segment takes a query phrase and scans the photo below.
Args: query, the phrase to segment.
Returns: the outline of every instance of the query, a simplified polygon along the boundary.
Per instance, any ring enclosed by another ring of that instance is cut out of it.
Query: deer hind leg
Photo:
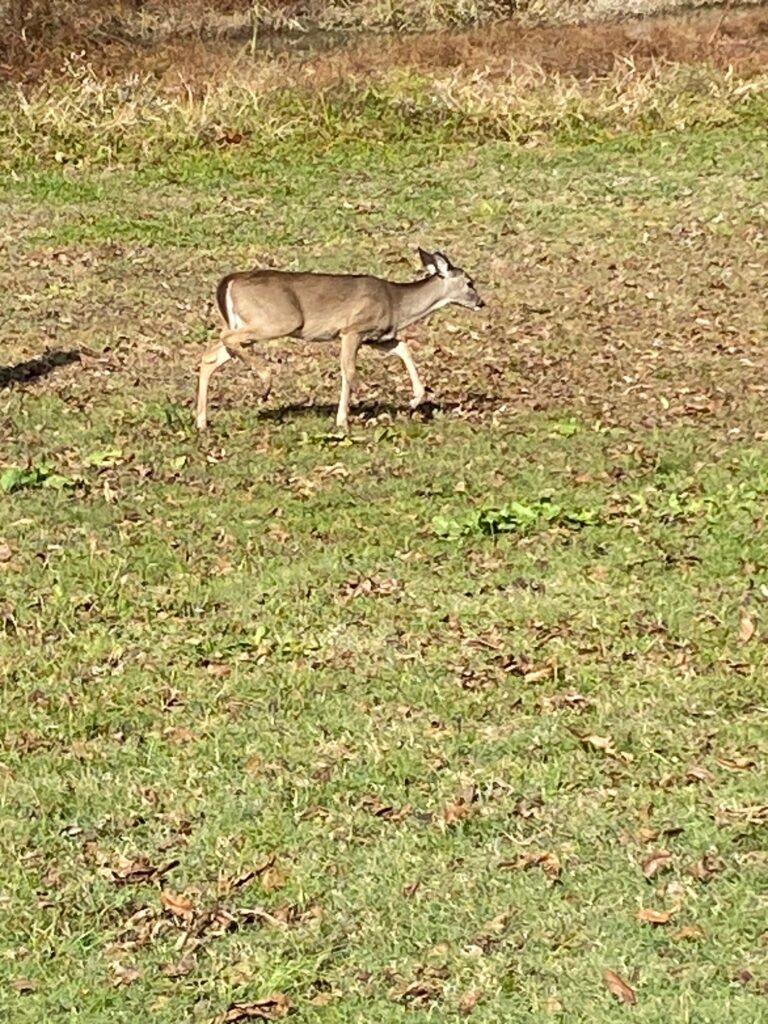
[[[233,357],[221,340],[213,344],[204,352],[199,369],[196,420],[197,429],[201,431],[206,429],[207,423],[207,413],[208,387],[210,379],[214,371]]]
[[[341,367],[341,389],[336,421],[337,428],[348,432],[348,418],[350,401],[355,379],[357,354],[362,340],[357,333],[342,334],[341,341],[340,363]]]
[[[413,391],[413,397],[409,405],[411,409],[416,409],[422,404],[426,395],[426,389],[419,375],[409,346],[405,341],[394,339],[375,342],[373,346],[389,355],[394,355],[399,357],[407,370]]]
[[[262,387],[260,397],[262,401],[266,401],[271,391],[272,383],[272,373],[268,367],[259,367],[255,359],[251,350],[243,345],[232,349],[231,356],[242,362],[246,365],[250,372],[256,375],[261,383]]]

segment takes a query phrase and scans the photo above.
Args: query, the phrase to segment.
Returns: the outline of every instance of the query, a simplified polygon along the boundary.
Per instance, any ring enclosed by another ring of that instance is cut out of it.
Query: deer
[[[417,370],[409,345],[397,336],[402,329],[424,319],[442,307],[453,304],[478,311],[485,306],[470,276],[440,252],[427,252],[419,246],[418,253],[427,275],[408,282],[396,282],[369,275],[317,273],[260,269],[230,273],[219,281],[215,298],[224,323],[220,337],[204,351],[199,369],[196,415],[196,427],[201,431],[207,428],[208,388],[213,371],[236,357],[255,370],[250,349],[256,344],[288,337],[308,341],[340,340],[341,389],[336,419],[337,429],[347,434],[350,402],[356,375],[357,355],[363,345],[400,358],[408,374],[413,392],[410,408],[415,411],[425,400],[426,390]],[[268,374],[258,373],[266,385],[263,399],[268,396],[271,380]]]

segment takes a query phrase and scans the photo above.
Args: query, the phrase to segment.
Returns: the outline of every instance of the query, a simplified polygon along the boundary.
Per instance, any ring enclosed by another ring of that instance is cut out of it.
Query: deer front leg
[[[348,419],[350,400],[355,380],[357,355],[361,342],[361,338],[359,334],[352,332],[341,335],[341,344],[340,360],[341,372],[341,389],[336,421],[337,428],[348,433]]]
[[[375,342],[373,346],[389,355],[395,355],[399,357],[407,370],[413,391],[413,398],[409,404],[410,409],[415,410],[423,402],[426,395],[426,389],[417,371],[410,348],[405,341],[393,338]]]
[[[210,379],[214,371],[233,357],[220,339],[209,347],[202,356],[198,378],[198,389],[196,415],[196,424],[199,431],[205,430],[207,425],[207,409],[208,387]]]
[[[406,342],[401,340],[397,344],[393,350],[392,354],[397,355],[402,361],[408,373],[411,383],[413,391],[413,398],[409,404],[411,409],[417,409],[423,402],[426,395],[426,389],[418,373],[410,348]]]

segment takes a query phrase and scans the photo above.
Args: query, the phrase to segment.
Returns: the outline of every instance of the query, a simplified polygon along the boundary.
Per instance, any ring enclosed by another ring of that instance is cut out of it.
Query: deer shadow
[[[483,393],[473,392],[467,394],[462,401],[451,399],[439,399],[433,396],[428,397],[416,410],[410,410],[407,402],[397,403],[373,400],[358,403],[350,408],[350,416],[364,422],[382,415],[397,417],[406,416],[427,421],[433,420],[436,414],[443,413],[447,414],[470,408],[486,413],[492,411],[498,404],[494,396]],[[336,414],[337,404],[325,403],[297,402],[259,410],[256,415],[258,420],[279,423],[287,420],[318,416],[332,417]]]
[[[58,368],[80,361],[80,352],[76,350],[56,350],[48,352],[38,357],[7,366],[0,366],[0,389],[7,388],[14,384],[31,382],[46,376]]]
[[[366,421],[384,415],[395,417],[404,414],[426,420],[432,420],[436,412],[449,410],[453,405],[427,400],[415,410],[410,410],[407,403],[398,404],[390,402],[374,401],[363,402],[350,407],[350,417]],[[289,420],[307,417],[335,417],[338,408],[337,404],[327,403],[316,404],[296,402],[282,405],[278,407],[259,410],[256,415],[258,420],[279,423]]]

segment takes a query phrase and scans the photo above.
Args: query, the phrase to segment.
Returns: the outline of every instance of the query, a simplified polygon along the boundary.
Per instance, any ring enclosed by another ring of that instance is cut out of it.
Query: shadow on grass
[[[435,401],[427,400],[413,412],[406,404],[372,401],[359,404],[350,408],[350,417],[368,420],[383,415],[395,416],[409,414],[430,421],[438,411],[449,411],[455,403],[439,403]],[[318,404],[297,402],[261,410],[256,414],[259,420],[279,423],[288,420],[311,416],[335,416],[338,404],[326,403]]]
[[[58,368],[80,361],[80,352],[76,350],[55,350],[38,357],[8,366],[0,366],[0,390],[15,384],[33,381],[46,376]]]

